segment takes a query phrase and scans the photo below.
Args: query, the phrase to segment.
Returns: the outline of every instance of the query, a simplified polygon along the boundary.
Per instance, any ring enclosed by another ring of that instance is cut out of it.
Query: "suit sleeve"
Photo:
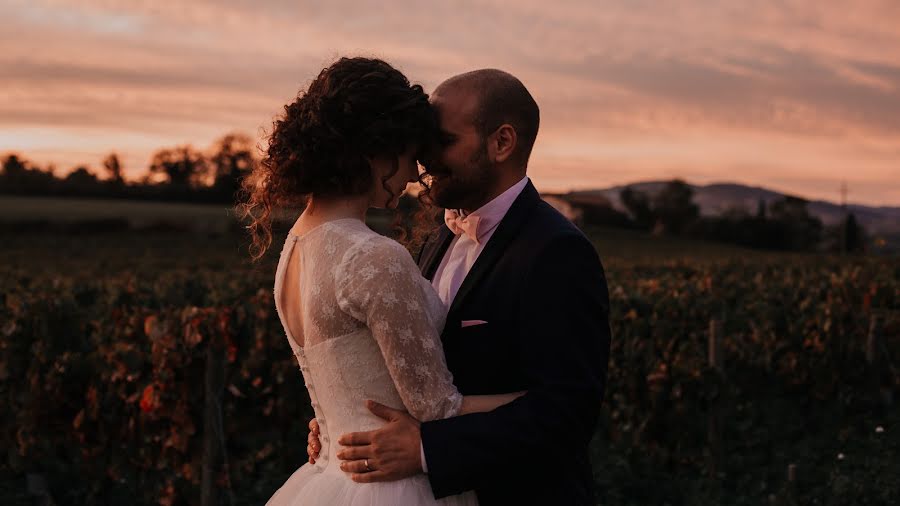
[[[539,255],[526,279],[517,317],[522,365],[528,376],[528,393],[513,402],[486,413],[478,413],[421,424],[421,433],[433,494],[438,498],[522,477],[522,470],[533,469],[540,475],[538,461],[552,466],[556,459],[571,459],[579,449],[588,445],[596,428],[606,383],[610,339],[608,290],[602,266],[592,245],[582,235],[570,234],[550,242]]]

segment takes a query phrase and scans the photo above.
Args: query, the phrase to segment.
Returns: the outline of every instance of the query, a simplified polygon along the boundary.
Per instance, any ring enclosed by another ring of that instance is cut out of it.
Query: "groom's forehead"
[[[432,98],[432,102],[437,111],[442,122],[458,124],[473,124],[477,113],[478,97],[476,92],[464,89],[452,89],[450,90],[440,90],[435,92]]]

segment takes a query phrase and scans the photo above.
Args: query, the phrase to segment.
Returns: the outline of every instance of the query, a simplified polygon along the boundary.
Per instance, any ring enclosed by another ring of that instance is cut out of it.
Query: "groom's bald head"
[[[475,102],[470,118],[483,139],[504,124],[509,124],[515,129],[517,138],[514,159],[524,168],[527,164],[539,129],[539,110],[538,105],[520,80],[508,73],[497,69],[480,69],[451,77],[439,85],[434,92],[434,96],[444,93],[464,91],[473,95]]]

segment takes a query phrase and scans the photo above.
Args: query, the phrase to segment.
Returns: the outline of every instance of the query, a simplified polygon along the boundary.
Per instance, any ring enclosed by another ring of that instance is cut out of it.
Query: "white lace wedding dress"
[[[275,305],[289,342],[297,358],[320,428],[321,453],[315,464],[303,464],[266,503],[273,506],[327,505],[476,505],[477,501],[473,491],[435,501],[425,474],[393,482],[357,484],[339,466],[337,438],[343,433],[374,430],[386,423],[366,410],[365,399],[371,399],[394,408],[404,409],[421,421],[456,416],[463,401],[447,369],[439,336],[445,321],[446,309],[429,282],[423,278],[409,253],[399,244],[372,231],[359,219],[341,219],[322,224],[299,236],[288,234],[276,271],[274,290]],[[288,262],[298,279],[300,307],[283,307],[281,297]],[[290,334],[285,315],[295,311],[302,326],[302,340]],[[306,420],[297,420],[297,430],[306,430]]]

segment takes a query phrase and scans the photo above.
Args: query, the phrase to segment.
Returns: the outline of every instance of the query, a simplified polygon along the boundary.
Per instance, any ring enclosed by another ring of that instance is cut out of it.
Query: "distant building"
[[[577,224],[580,224],[583,216],[583,209],[574,206],[564,198],[560,196],[551,194],[541,194],[542,199],[552,206],[567,218]]]

